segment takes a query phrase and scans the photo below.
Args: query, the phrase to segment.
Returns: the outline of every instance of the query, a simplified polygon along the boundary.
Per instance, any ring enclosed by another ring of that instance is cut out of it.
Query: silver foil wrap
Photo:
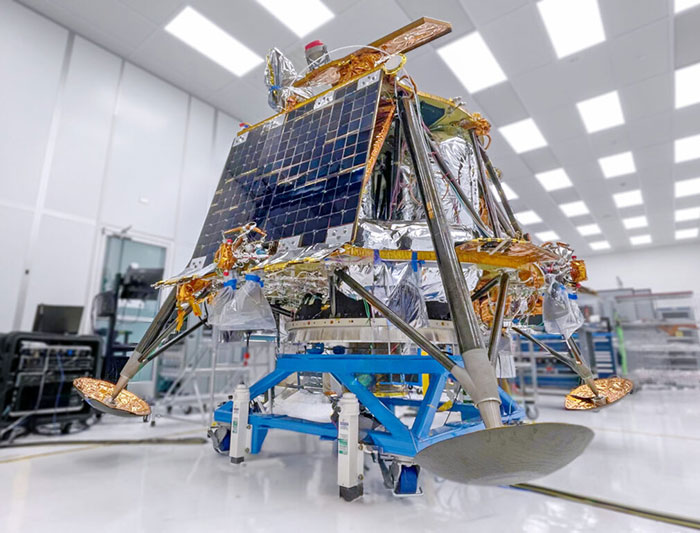
[[[371,220],[361,220],[358,225],[357,233],[354,245],[374,249],[426,251],[433,250],[432,240],[426,222],[381,221]],[[473,239],[473,232],[461,226],[452,226],[451,230],[454,242],[460,242]]]
[[[309,89],[293,87],[293,83],[297,77],[296,71],[291,61],[277,48],[273,48],[266,54],[266,66],[264,76],[265,85],[268,89],[268,103],[273,110],[280,111],[284,110],[287,100],[294,95],[298,96],[301,101],[309,98],[314,95]]]
[[[439,143],[439,150],[446,165],[474,207],[478,210],[479,201],[478,188],[478,168],[473,146],[460,136],[446,138]],[[443,200],[442,206],[451,224],[461,225],[472,228],[474,224],[470,214],[452,191],[448,190],[450,187],[444,179],[440,179],[437,183],[439,192]],[[440,175],[439,167],[433,163],[434,174]]]

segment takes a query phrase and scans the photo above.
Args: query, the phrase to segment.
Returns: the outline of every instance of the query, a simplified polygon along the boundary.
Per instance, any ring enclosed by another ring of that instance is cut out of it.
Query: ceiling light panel
[[[546,191],[552,191],[561,189],[571,187],[572,183],[563,168],[560,168],[541,173],[535,174],[535,176]]]
[[[259,56],[211,21],[189,6],[183,9],[165,28],[165,30],[216,63],[237,76],[243,76],[264,60]]]
[[[632,153],[628,151],[598,159],[599,164],[605,178],[611,178],[628,174],[635,172],[636,169]]]
[[[698,228],[687,228],[689,229],[676,230],[675,234],[675,238],[678,240],[686,239],[695,238],[697,237],[699,232]]]
[[[577,202],[566,203],[559,206],[566,216],[571,218],[572,217],[588,214],[589,210],[586,205],[583,201],[575,201]]]
[[[675,163],[680,163],[700,158],[700,135],[695,135],[675,140],[674,147],[674,159]]]
[[[646,227],[648,226],[648,221],[646,216],[639,216],[633,217],[623,219],[623,224],[626,229],[632,229]]]
[[[593,250],[606,250],[611,248],[611,247],[608,241],[604,240],[600,241],[590,242],[589,245]]]
[[[577,0],[573,2],[563,2],[559,0],[542,0],[537,5],[558,59],[592,46],[605,40],[605,34],[597,0]]]
[[[630,237],[630,243],[635,246],[640,245],[646,244],[650,244],[652,241],[651,235],[647,234],[643,234],[645,235],[639,235]]]
[[[622,208],[639,205],[643,204],[643,198],[640,189],[620,193],[614,194],[613,197],[615,203],[618,208]]]
[[[601,233],[601,230],[598,224],[589,224],[585,225],[577,226],[578,232],[583,236],[596,235]]]
[[[522,224],[526,225],[530,225],[540,223],[542,220],[540,216],[532,210],[524,211],[515,214],[516,219]]]
[[[681,222],[695,220],[700,219],[700,207],[690,207],[692,208],[679,209],[675,211],[675,222]]]
[[[674,11],[676,14],[691,8],[697,5],[700,5],[700,0],[674,0]]]
[[[675,182],[675,197],[677,198],[691,196],[695,195],[700,194],[700,178],[694,178],[687,180],[679,181]]]
[[[587,132],[592,133],[620,125],[625,123],[620,102],[619,96],[617,91],[611,91],[611,92],[589,99],[576,103]]]
[[[478,32],[473,32],[438,49],[437,52],[446,64],[470,93],[474,93],[502,82],[507,79],[503,71],[481,36]]]
[[[522,153],[546,146],[547,144],[539,129],[533,120],[529,118],[524,120],[507,125],[499,128],[499,132],[504,136],[507,141],[516,153]]]
[[[675,71],[675,105],[676,109],[692,105],[700,102],[700,63],[695,64]]]
[[[535,233],[535,235],[540,241],[544,242],[551,241],[555,241],[559,239],[559,237],[557,233],[553,231],[543,231],[545,232],[541,232]]]
[[[256,0],[261,5],[299,37],[304,37],[312,31],[318,28],[333,18],[335,14],[320,0]]]

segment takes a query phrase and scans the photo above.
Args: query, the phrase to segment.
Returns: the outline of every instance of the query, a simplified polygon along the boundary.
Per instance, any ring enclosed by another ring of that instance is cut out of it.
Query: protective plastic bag
[[[208,306],[208,316],[207,320],[209,324],[217,328],[221,326],[222,320],[222,315],[227,305],[231,305],[235,296],[237,281],[236,279],[232,279],[225,282],[223,287],[215,296],[212,302]]]
[[[255,275],[247,274],[243,285],[233,292],[233,298],[228,295],[219,293],[212,304],[217,311],[216,324],[221,330],[234,331],[276,331],[276,323],[270,305],[263,293],[261,279]],[[216,303],[221,295],[221,304]]]
[[[543,303],[543,316],[545,331],[551,334],[560,334],[568,339],[585,321],[576,301],[577,295],[567,292],[565,286],[557,282],[553,282],[548,291],[544,294]]]
[[[428,316],[425,301],[421,289],[421,282],[420,267],[415,260],[404,266],[402,274],[386,301],[387,306],[405,321],[414,327],[419,328],[428,326]]]

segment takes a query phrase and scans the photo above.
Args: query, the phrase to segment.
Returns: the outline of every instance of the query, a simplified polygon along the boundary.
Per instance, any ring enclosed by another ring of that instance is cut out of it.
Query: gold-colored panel
[[[492,266],[518,268],[530,263],[555,261],[557,257],[550,252],[528,241],[520,240],[514,240],[507,242],[503,239],[475,239],[456,246],[457,254],[461,261]]]
[[[81,392],[83,396],[90,399],[109,406],[114,409],[120,410],[139,416],[146,416],[150,414],[150,406],[143,400],[134,394],[125,389],[120,392],[113,403],[107,403],[114,391],[115,385],[109,382],[93,378],[84,377],[73,380],[73,386]]]
[[[596,379],[594,382],[599,392],[606,400],[605,406],[617,401],[630,393],[634,387],[633,382],[624,378],[615,377],[611,378]],[[594,409],[600,406],[593,401],[594,395],[590,388],[584,384],[572,390],[566,397],[565,402],[565,408],[568,410],[585,410]]]
[[[342,82],[352,73],[356,75],[369,72],[383,55],[377,48],[389,54],[404,53],[430,42],[450,32],[452,28],[448,22],[423,17],[369,44],[370,48],[363,48],[339,59],[330,62],[310,72],[303,78],[295,82],[294,86],[298,87],[311,84],[315,85],[327,83],[334,85]]]

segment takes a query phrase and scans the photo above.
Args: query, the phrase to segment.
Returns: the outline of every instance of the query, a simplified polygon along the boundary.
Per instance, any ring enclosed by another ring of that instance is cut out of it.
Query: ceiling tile
[[[204,57],[198,52],[175,37],[163,31],[156,33],[136,50],[132,54],[130,59],[141,66],[160,76],[167,78],[171,74],[186,78],[191,78],[191,83],[207,96],[238,79],[236,76],[216,63]],[[263,85],[261,80],[260,86],[262,90]]]
[[[529,4],[508,13],[478,29],[501,66],[508,76],[513,76],[544,65],[555,59],[554,51],[548,38],[535,4]],[[503,35],[509,36],[504,40]]]
[[[528,3],[528,0],[502,0],[496,1],[470,0],[459,0],[471,19],[478,26],[483,25],[516,9]]]
[[[267,104],[267,92],[260,87],[253,87],[244,80],[239,80],[230,84],[212,95],[210,99],[213,103],[221,108],[226,108],[228,112],[242,121],[251,124],[255,124],[277,113]]]
[[[158,26],[163,27],[181,10],[188,4],[194,6],[195,2],[189,2],[181,0],[149,0],[144,2],[143,0],[118,0],[129,7]]]
[[[488,90],[481,91],[472,96],[473,100],[477,102],[483,110],[487,118],[495,128],[518,121],[529,117],[528,113],[522,104],[518,96],[511,85],[506,82],[492,87]]]
[[[566,86],[569,96],[576,102],[597,96],[613,90],[615,86],[612,67],[609,58],[609,52],[606,46],[594,46],[583,53],[566,58],[557,63],[560,75]]]
[[[662,20],[627,34],[608,43],[608,52],[614,71],[614,77],[618,83],[623,85],[671,71],[672,67],[671,55],[669,51],[670,41],[670,24],[668,20]]]
[[[586,134],[579,114],[573,105],[568,104],[559,107],[543,110],[535,113],[535,119],[545,138],[553,140],[550,144]]]
[[[607,37],[609,38],[621,35],[648,24],[659,19],[667,18],[671,15],[670,2],[655,0],[621,0],[609,1],[599,0],[599,4]]]
[[[681,13],[675,17],[674,32],[674,66],[676,69],[700,62],[700,9],[691,9]]]
[[[568,90],[568,85],[559,68],[558,62],[546,65],[542,67],[525,72],[512,78],[511,82],[527,109],[534,114],[544,109],[549,109],[571,104],[571,99]]]
[[[648,116],[666,112],[672,112],[673,108],[673,77],[671,73],[667,73],[659,76],[652,77],[625,87],[620,88],[621,103],[626,120],[631,121]]]

